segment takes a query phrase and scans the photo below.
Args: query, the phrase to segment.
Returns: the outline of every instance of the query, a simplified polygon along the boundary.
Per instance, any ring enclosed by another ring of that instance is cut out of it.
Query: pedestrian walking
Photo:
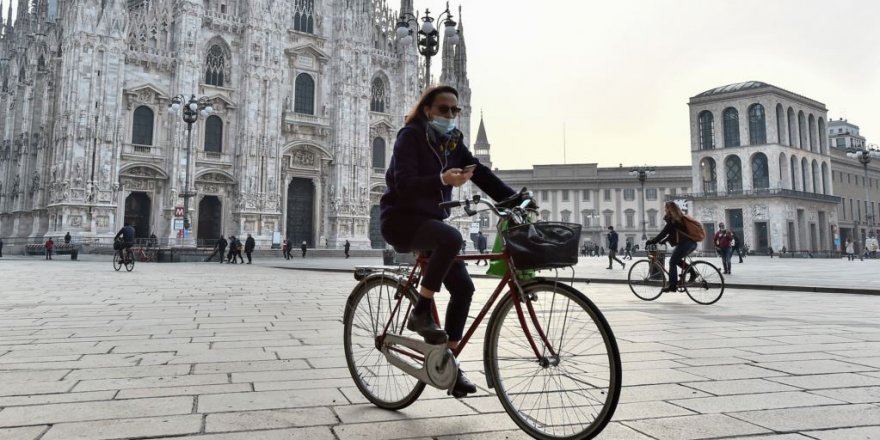
[[[52,255],[54,248],[54,242],[50,236],[47,241],[45,243],[46,259],[48,260],[52,260]]]
[[[618,240],[618,234],[614,230],[613,226],[608,226],[609,233],[607,234],[608,246],[608,259],[609,261],[607,269],[613,269],[613,262],[615,261],[621,264],[623,270],[626,265],[624,262],[617,258]]]
[[[632,260],[632,253],[631,255],[633,245],[630,239],[627,239],[625,245],[625,254],[623,258],[625,260],[627,259]]]
[[[845,247],[846,256],[849,261],[854,261],[855,259],[854,252],[855,254],[854,244],[851,239],[847,239]]]
[[[723,273],[726,274],[731,274],[731,260],[733,249],[733,244],[734,238],[733,234],[730,230],[726,229],[725,225],[722,221],[719,225],[719,230],[715,233],[714,240],[714,244],[718,253],[720,254],[722,259]]]
[[[483,235],[481,231],[478,231],[477,236],[475,240],[477,249],[480,254],[485,254],[487,247],[487,237]],[[482,259],[476,261],[475,265],[479,266],[481,261],[488,266],[488,259]]]
[[[242,241],[238,238],[236,238],[236,248],[234,256],[234,258],[236,257],[240,260],[240,264],[244,264],[244,259],[242,254],[244,249],[244,245]]]
[[[346,240],[344,246],[344,251],[345,257],[347,260],[350,256],[349,252],[350,250],[350,244],[348,240]]]
[[[743,263],[743,258],[746,248],[744,244],[741,236],[735,231],[730,230],[733,237],[733,248],[735,252],[739,259],[739,264]]]
[[[247,264],[252,264],[252,253],[255,248],[255,240],[249,232],[247,236],[244,247],[244,250],[247,256],[248,261]],[[243,263],[243,258],[242,261]]]
[[[71,236],[69,232],[69,231],[65,234],[64,238],[64,242],[65,244],[69,244],[71,240]]]
[[[306,256],[307,250],[307,242],[305,241],[303,241],[301,245],[302,257],[303,258],[307,257]]]
[[[236,252],[238,245],[238,239],[234,236],[230,236],[229,241],[229,250],[227,254],[227,263],[235,264],[237,263]]]
[[[768,246],[768,253],[771,259],[773,258],[774,254],[774,248],[773,250],[772,246]]]
[[[215,248],[215,252],[209,257],[207,261],[211,261],[214,255],[215,254],[219,254],[219,263],[222,264],[225,258],[226,250],[228,243],[222,234],[221,234],[216,244]]]
[[[2,254],[3,242],[1,238],[0,241],[0,257],[1,259],[3,255]]]
[[[875,259],[877,257],[878,245],[878,241],[874,234],[871,232],[865,242],[865,249],[867,253],[871,259]]]
[[[291,259],[290,258],[290,245],[289,241],[286,239],[284,240],[283,241],[282,247],[282,251],[283,257],[287,260]]]
[[[158,245],[158,240],[155,234],[151,233],[148,244],[149,247],[157,247]],[[221,259],[222,261],[222,256]]]

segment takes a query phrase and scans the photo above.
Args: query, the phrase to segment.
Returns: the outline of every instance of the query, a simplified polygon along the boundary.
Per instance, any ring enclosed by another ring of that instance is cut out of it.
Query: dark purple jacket
[[[442,184],[440,174],[448,168],[463,168],[467,165],[478,164],[470,181],[496,201],[506,199],[516,192],[505,184],[487,167],[481,164],[461,142],[451,151],[440,146],[443,142],[440,136],[423,121],[418,121],[409,124],[400,130],[394,146],[393,155],[386,173],[386,189],[380,201],[381,215],[382,220],[399,215],[414,216],[442,220],[449,216],[449,212],[437,205],[442,202],[451,200],[452,186]],[[460,133],[456,130],[453,136],[460,137]]]

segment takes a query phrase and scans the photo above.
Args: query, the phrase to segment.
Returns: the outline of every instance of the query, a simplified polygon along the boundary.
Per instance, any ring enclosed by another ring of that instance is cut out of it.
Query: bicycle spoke
[[[496,391],[504,407],[521,427],[533,436],[541,438],[558,437],[589,438],[604,427],[613,412],[620,391],[619,358],[611,335],[603,319],[599,325],[596,316],[584,300],[565,288],[557,288],[549,284],[533,287],[531,305],[536,321],[526,320],[531,324],[540,323],[545,336],[558,355],[558,359],[545,359],[543,364],[537,359],[521,328],[516,311],[510,301],[504,304],[487,342],[490,346],[493,375],[496,379]],[[536,329],[531,333],[536,344],[544,344]]]

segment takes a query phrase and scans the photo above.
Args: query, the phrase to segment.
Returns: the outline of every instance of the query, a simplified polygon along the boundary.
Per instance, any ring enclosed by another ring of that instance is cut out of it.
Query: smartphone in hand
[[[473,172],[475,169],[477,165],[476,164],[472,164],[464,167],[462,171],[464,173]]]

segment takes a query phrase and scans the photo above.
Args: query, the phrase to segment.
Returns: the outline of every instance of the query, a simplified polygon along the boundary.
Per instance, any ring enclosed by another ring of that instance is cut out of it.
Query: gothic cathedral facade
[[[1,23],[0,65],[0,236],[36,239],[68,233],[84,240],[112,237],[125,221],[134,225],[139,237],[177,238],[185,188],[190,188],[191,239],[212,240],[223,235],[252,233],[263,245],[281,237],[313,247],[336,247],[347,240],[356,248],[383,246],[376,223],[378,200],[384,190],[384,175],[398,128],[421,92],[425,74],[415,45],[401,48],[394,35],[399,15],[382,0],[63,0],[19,0],[17,13]],[[441,80],[462,89],[461,127],[468,134],[470,107],[463,37],[456,46],[445,42]],[[208,97],[215,112],[192,123],[189,155],[187,126],[180,115],[168,112],[172,97]],[[412,0],[401,0],[400,13],[414,13]]]

